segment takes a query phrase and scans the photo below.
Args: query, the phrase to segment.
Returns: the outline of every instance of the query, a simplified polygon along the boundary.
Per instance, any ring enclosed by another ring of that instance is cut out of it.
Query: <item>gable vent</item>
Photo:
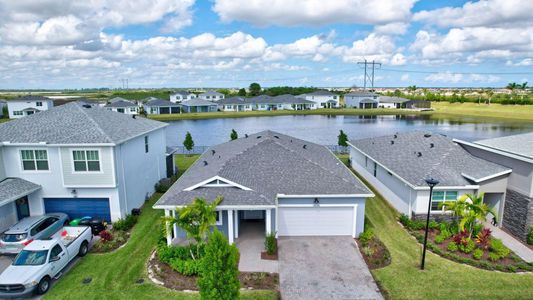
[[[435,144],[434,146],[434,143],[430,143],[430,148],[434,148]]]
[[[204,160],[203,162],[205,167],[206,166],[208,165],[208,162]]]

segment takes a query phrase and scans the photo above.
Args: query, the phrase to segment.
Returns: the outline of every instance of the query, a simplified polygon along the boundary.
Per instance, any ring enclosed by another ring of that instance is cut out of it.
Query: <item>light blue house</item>
[[[239,238],[239,233],[259,222],[264,226],[266,234],[274,232],[279,236],[326,236],[343,235],[357,237],[364,229],[365,199],[373,195],[365,185],[335,156],[326,147],[271,131],[264,131],[209,148],[161,198],[155,205],[155,209],[164,209],[167,216],[175,215],[175,209],[189,204],[196,198],[202,198],[211,201],[222,195],[223,201],[218,207],[217,228],[225,233],[230,243]],[[176,226],[167,237],[167,241],[170,245],[174,239],[183,239],[186,233]]]

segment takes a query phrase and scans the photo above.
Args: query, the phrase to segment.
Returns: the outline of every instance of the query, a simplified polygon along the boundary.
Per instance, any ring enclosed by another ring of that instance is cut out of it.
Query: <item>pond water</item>
[[[293,116],[253,117],[171,121],[167,131],[167,146],[181,146],[187,130],[191,133],[196,146],[209,146],[218,144],[229,140],[230,130],[235,129],[241,137],[246,133],[250,134],[269,129],[323,145],[332,145],[337,144],[337,136],[340,129],[344,130],[350,139],[355,139],[379,136],[414,130],[420,130],[443,134],[451,137],[471,141],[528,132],[533,131],[533,122],[496,121],[492,120],[484,122],[479,119],[465,118],[436,118],[432,116],[396,116],[392,115],[374,116],[348,116],[302,115]]]

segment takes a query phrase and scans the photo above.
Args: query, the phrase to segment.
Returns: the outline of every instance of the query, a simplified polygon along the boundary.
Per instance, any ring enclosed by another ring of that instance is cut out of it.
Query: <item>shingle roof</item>
[[[349,141],[351,144],[414,186],[427,186],[424,180],[430,176],[440,181],[439,186],[464,186],[473,184],[468,178],[477,180],[510,170],[504,167],[473,156],[464,149],[445,136],[418,131],[404,133],[399,133],[395,135]]]
[[[314,104],[315,102],[301,98],[298,98],[292,95],[288,94],[282,94],[284,95],[280,95],[273,97],[266,95],[262,95],[247,99],[246,100],[247,102],[255,104]]]
[[[17,178],[6,178],[0,182],[0,206],[25,196],[41,188],[41,186],[23,179]]]
[[[110,108],[117,108],[132,107],[136,107],[137,105],[127,100],[120,98],[117,97],[110,100],[112,102],[106,105],[105,106],[105,107]]]
[[[361,91],[363,92],[353,92],[346,94],[345,93],[345,98],[346,96],[363,97],[369,97],[378,96],[380,95],[371,92],[367,92]]]
[[[174,95],[178,94],[183,96],[187,96],[192,94],[195,95],[195,94],[189,92],[183,91],[178,91],[171,93]]]
[[[481,145],[491,148],[510,153],[528,158],[533,158],[533,132],[527,133],[514,135],[496,138],[480,140],[473,143]]]
[[[220,195],[225,196],[222,205],[275,205],[276,194],[297,195],[307,195],[318,194],[322,195],[359,194],[371,194],[364,184],[357,179],[326,147],[289,136],[270,131],[265,131],[209,148],[161,198],[156,205],[185,205],[197,197],[203,197],[207,200],[213,200]],[[246,187],[252,190],[244,190],[236,187],[214,188],[198,188],[191,191],[184,190],[211,178],[218,176]]]
[[[379,102],[386,103],[404,103],[410,101],[409,99],[399,97],[381,96],[379,100]]]
[[[198,98],[193,98],[195,99],[192,99],[181,102],[181,105],[186,106],[210,106],[214,105],[216,106],[218,104],[209,101]]]
[[[149,101],[144,105],[151,107],[162,107],[160,106],[167,107],[178,107],[182,105],[175,103],[174,103],[170,101],[162,99],[154,99]]]
[[[26,96],[22,96],[9,100],[12,101],[54,101],[50,98],[38,95],[24,95]]]
[[[168,124],[139,117],[133,118],[132,116],[110,111],[106,109],[97,107],[85,108],[82,103],[72,102],[42,112],[8,122],[0,124],[0,142],[23,143],[34,143],[45,142],[51,144],[119,144],[136,136],[168,126]]]
[[[220,105],[229,104],[245,104],[249,103],[246,98],[242,97],[229,97],[231,98],[226,98],[219,100],[218,100],[216,104]]]
[[[202,93],[201,92],[200,96],[207,95],[212,95],[223,96],[224,94],[214,91],[210,91]]]
[[[319,90],[314,92],[305,94],[303,95],[312,96],[335,96],[336,94],[329,91],[323,90]]]

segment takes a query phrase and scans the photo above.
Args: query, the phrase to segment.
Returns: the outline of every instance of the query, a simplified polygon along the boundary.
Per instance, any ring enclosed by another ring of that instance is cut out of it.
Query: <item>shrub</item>
[[[399,218],[399,222],[406,227],[408,227],[409,224],[411,220],[410,220],[409,216],[408,216],[405,214],[401,214]]]
[[[456,252],[458,249],[458,247],[456,243],[454,242],[450,242],[447,247],[448,250],[452,252]]]
[[[158,182],[156,183],[154,187],[156,192],[159,193],[164,193],[168,191],[172,184],[172,180],[164,178],[165,179],[162,179]]]
[[[483,224],[476,224],[472,226],[472,236],[477,236],[484,228]]]
[[[127,231],[131,229],[137,222],[138,217],[134,215],[127,215],[126,218],[117,220],[117,221],[113,223],[113,229],[119,231]]]
[[[500,256],[497,254],[493,252],[489,252],[488,257],[489,260],[494,262],[500,259]]]
[[[441,226],[440,225],[437,221],[431,220],[428,224],[429,229],[437,229]]]
[[[205,250],[205,245],[202,244],[197,247],[196,245],[180,246],[172,246],[170,247],[166,245],[166,241],[157,245],[157,253],[160,260],[165,263],[169,265],[175,271],[184,275],[189,276],[198,275],[200,270],[200,262]],[[191,253],[200,253],[200,256],[196,260],[192,257]]]
[[[477,260],[480,260],[482,257],[484,253],[483,250],[478,248],[479,249],[475,249],[473,253],[473,258]]]
[[[425,222],[423,221],[417,220],[413,220],[408,224],[408,228],[411,230],[420,230],[425,228]]]
[[[371,248],[372,247],[366,246],[362,248],[362,252],[363,252],[365,256],[369,257],[373,256],[374,252],[375,251]]]
[[[527,241],[528,244],[533,245],[533,227],[531,227],[528,234]]]
[[[360,234],[359,239],[359,240],[363,246],[366,246],[370,240],[372,240],[374,236],[374,233],[372,229],[368,228],[365,231]]]
[[[458,246],[461,245],[464,247],[466,247],[468,243],[471,239],[469,237],[469,233],[466,229],[462,231],[453,236],[453,240]]]
[[[510,272],[514,272],[513,273],[517,271],[518,268],[516,266],[512,265],[508,265],[507,268]]]
[[[489,247],[489,245],[491,237],[491,230],[487,228],[483,228],[478,234],[476,238],[476,242],[478,246],[484,250],[487,250]]]
[[[238,266],[238,251],[235,245],[230,245],[222,233],[215,229],[209,236],[207,244],[205,248],[205,255],[202,261],[200,270],[200,277],[198,283],[201,299],[226,299],[231,300],[239,298],[240,284]]]
[[[440,244],[442,244],[444,242],[445,238],[441,235],[437,235],[435,238],[435,243]]]
[[[113,235],[107,230],[102,230],[99,235],[102,241],[104,242],[108,242],[113,240]]]
[[[266,235],[265,240],[265,249],[268,255],[274,255],[277,251],[277,245],[276,234],[274,233],[270,233]]]
[[[464,243],[458,244],[458,247],[461,252],[467,253],[467,254],[472,252],[475,248],[476,246],[474,241],[470,239],[467,239],[465,245]]]
[[[489,249],[494,253],[500,257],[498,258],[503,258],[507,257],[510,253],[510,250],[506,247],[503,244],[500,239],[491,239]]]
[[[445,239],[449,239],[447,238],[451,237],[451,233],[446,229],[443,230],[442,229],[439,235],[443,237]]]
[[[199,274],[201,260],[191,260],[171,259],[169,263],[172,269],[186,276],[191,276]]]

